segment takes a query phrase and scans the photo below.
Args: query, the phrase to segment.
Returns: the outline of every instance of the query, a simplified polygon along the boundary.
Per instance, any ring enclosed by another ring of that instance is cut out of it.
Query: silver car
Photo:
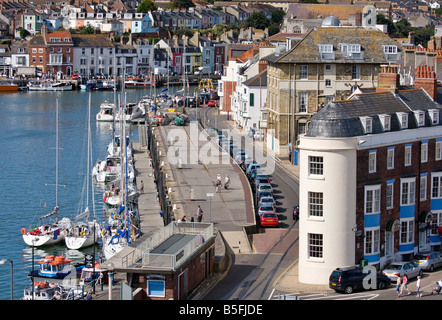
[[[439,252],[430,252],[428,253],[422,253],[415,255],[414,259],[415,263],[421,267],[424,270],[433,272],[435,268],[439,268],[442,264],[442,258]]]
[[[382,273],[383,274],[390,278],[392,281],[396,281],[398,276],[402,277],[406,273],[409,279],[417,277],[418,275],[422,276],[423,272],[421,267],[416,264],[412,261],[410,262],[396,262],[392,263],[383,270]]]

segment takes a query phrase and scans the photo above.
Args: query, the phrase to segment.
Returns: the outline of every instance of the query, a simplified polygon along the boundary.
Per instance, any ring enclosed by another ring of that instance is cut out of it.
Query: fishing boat
[[[17,92],[19,90],[19,86],[17,84],[11,83],[0,83],[0,92]]]
[[[108,276],[107,278],[108,271],[106,267],[101,264],[97,262],[96,262],[91,266],[86,266],[82,269],[80,277],[80,284],[84,284],[86,282],[90,282],[94,279],[100,279],[104,284],[108,283]]]
[[[135,78],[131,77],[133,78],[127,78],[129,79],[125,80],[125,88],[139,88],[150,87],[151,85],[151,81],[148,80],[143,78]]]
[[[58,206],[58,153],[59,149],[58,142],[58,98],[56,101],[56,171],[55,186],[56,186],[55,199],[56,202],[53,211],[37,219],[38,220],[45,220],[55,216],[55,223],[47,223],[28,230],[22,227],[21,231],[23,239],[27,245],[32,246],[54,245],[63,241],[65,232],[71,225],[71,220],[65,217],[58,221],[59,204]]]
[[[63,256],[58,256],[48,255],[38,262],[39,268],[30,272],[28,276],[34,280],[34,281],[51,282],[62,284],[63,282],[67,283],[71,282],[75,283],[79,276],[84,265],[79,264],[75,265],[72,264],[73,260],[67,258]]]
[[[96,182],[101,183],[108,183],[116,180],[121,172],[121,160],[119,156],[108,155],[104,161],[98,161],[92,170],[92,174]]]
[[[102,103],[101,102],[99,111],[96,115],[96,120],[99,121],[105,121],[107,122],[114,121],[115,104],[107,101],[106,101]]]
[[[37,82],[29,82],[27,86],[28,90],[31,91],[72,91],[73,86],[72,85],[72,84],[57,82],[51,81],[39,81]]]
[[[39,281],[31,285],[26,286],[24,290],[24,295],[22,300],[41,300],[45,301],[54,300],[76,300],[84,298],[87,294],[84,291],[82,287],[78,286],[67,288],[62,287],[59,283],[52,283]]]
[[[75,217],[73,226],[67,230],[65,238],[66,246],[70,249],[78,249],[93,245],[93,244],[97,243],[100,236],[101,227],[97,222],[95,216],[95,209],[94,212],[94,217],[93,221],[89,221],[89,217],[90,213],[89,208],[89,187],[92,186],[92,202],[94,202],[94,198],[93,183],[90,184],[90,158],[92,153],[91,146],[90,109],[90,95],[89,97],[88,120],[88,141],[86,179],[86,210]]]

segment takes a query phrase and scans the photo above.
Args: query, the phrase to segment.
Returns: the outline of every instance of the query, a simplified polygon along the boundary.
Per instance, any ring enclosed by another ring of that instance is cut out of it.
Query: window
[[[308,93],[306,92],[300,92],[299,95],[299,112],[302,113],[306,113],[308,109]]]
[[[377,154],[376,150],[373,150],[369,151],[369,173],[373,173],[376,172],[376,156]]]
[[[389,54],[396,54],[397,52],[397,46],[395,45],[387,45],[383,46],[384,48],[384,53]]]
[[[365,117],[360,117],[360,119],[361,121],[366,134],[372,133],[372,119],[373,118],[364,116]]]
[[[408,114],[403,112],[398,112],[397,115],[400,125],[401,129],[407,129],[408,127]]]
[[[379,118],[384,131],[390,131],[391,127],[391,117],[388,115],[379,115]]]
[[[400,242],[401,244],[412,243],[414,242],[414,220],[401,220]]]
[[[379,213],[380,211],[380,190],[381,186],[379,185],[374,185],[372,186],[365,186],[365,206],[364,210],[365,214],[372,214]]]
[[[420,201],[425,201],[427,198],[427,174],[425,173],[423,174],[421,174],[420,179],[420,197],[419,195]]]
[[[411,145],[407,145],[405,146],[404,165],[407,166],[411,166],[412,153],[411,152],[412,148]]]
[[[358,65],[353,65],[352,68],[352,80],[359,80],[361,76],[361,67]]]
[[[431,109],[430,111],[429,109],[429,114],[431,119],[432,125],[438,125],[439,123],[439,110],[437,110]]]
[[[394,169],[394,147],[391,147],[387,149],[387,169],[392,170],[390,169]]]
[[[423,141],[421,145],[421,163],[424,163],[428,161],[428,141]]]
[[[299,75],[300,79],[305,80],[309,79],[308,78],[308,66],[306,65],[300,65],[299,70]]]
[[[249,104],[252,108],[254,105],[254,93],[250,93],[249,96]]]
[[[389,180],[391,181],[387,181],[386,192],[386,208],[388,209],[392,209],[394,206],[393,200],[394,188],[394,180]]]
[[[413,205],[415,202],[415,178],[403,178],[405,179],[401,179],[401,205]]]
[[[309,240],[308,247],[308,254],[309,258],[323,258],[323,235],[321,234],[308,234],[308,242]]]
[[[309,201],[309,216],[312,217],[322,217],[323,215],[323,193],[314,192],[310,192],[308,193]]]
[[[371,255],[379,253],[380,236],[380,232],[379,228],[375,228],[377,229],[366,229],[365,232],[365,255]]]
[[[165,281],[153,280],[148,280],[147,283],[147,295],[153,297],[165,297]]]
[[[323,157],[311,156],[309,156],[309,174],[312,175],[323,175]]]
[[[329,44],[323,44],[319,45],[319,51],[322,53],[329,53],[333,52],[333,45]]]
[[[423,111],[416,111],[414,112],[417,123],[417,124],[419,127],[424,126],[425,122],[425,115]]]
[[[441,141],[437,141],[436,139],[435,150],[435,160],[442,160],[442,139]]]
[[[432,187],[431,185],[432,191],[432,199],[441,198],[442,198],[442,173],[432,173]]]

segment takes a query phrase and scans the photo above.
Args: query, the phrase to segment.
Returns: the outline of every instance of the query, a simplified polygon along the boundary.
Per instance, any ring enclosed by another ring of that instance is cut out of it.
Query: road
[[[279,228],[273,229],[266,229],[260,228],[260,233],[251,235],[253,253],[249,254],[244,253],[232,255],[232,264],[229,271],[213,290],[204,298],[208,300],[267,300],[271,298],[274,291],[274,283],[283,272],[298,258],[298,226],[297,221],[293,220],[292,213],[293,208],[298,202],[298,192],[299,188],[297,180],[278,165],[278,160],[273,158],[276,165],[271,177],[271,181],[277,206],[277,212],[280,223]],[[190,120],[200,119],[206,127],[210,124],[219,129],[229,129],[225,115],[217,116],[215,108],[187,108]],[[246,133],[239,133],[235,130],[232,134],[240,135],[245,142]]]

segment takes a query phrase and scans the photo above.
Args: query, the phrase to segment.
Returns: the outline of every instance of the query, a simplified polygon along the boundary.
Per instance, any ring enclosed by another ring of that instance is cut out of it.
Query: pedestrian
[[[401,282],[401,278],[399,274],[397,277],[396,286],[396,291],[399,298],[401,294],[400,295]]]
[[[201,222],[202,220],[203,215],[203,211],[200,206],[201,205],[198,205],[197,212],[197,222]]]
[[[92,295],[90,291],[89,291],[87,295],[87,300],[92,300]]]
[[[408,278],[407,274],[404,274],[402,279],[401,294],[401,296],[403,291],[405,288],[408,292],[408,295],[412,294],[411,293],[408,287]]]
[[[422,293],[420,292],[421,282],[421,276],[419,275],[417,276],[416,291],[416,297],[422,297]]]

